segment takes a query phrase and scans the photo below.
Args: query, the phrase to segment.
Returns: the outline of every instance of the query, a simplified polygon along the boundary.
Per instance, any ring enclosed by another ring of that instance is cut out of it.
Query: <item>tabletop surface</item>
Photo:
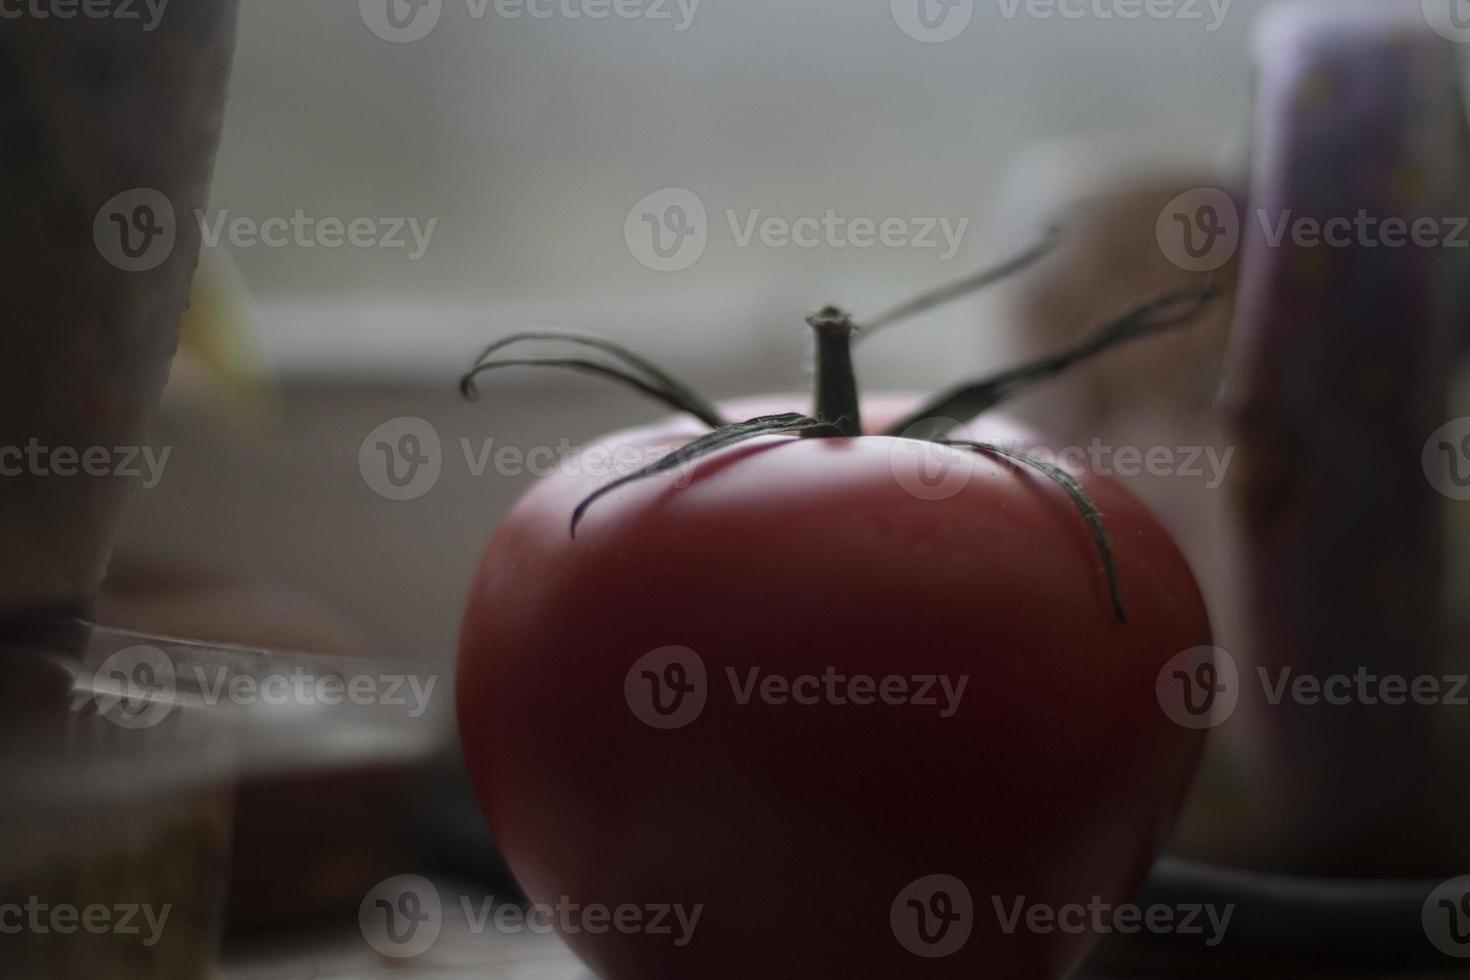
[[[440,881],[435,883],[443,901],[437,937],[425,951],[411,958],[391,958],[376,951],[349,915],[334,925],[288,938],[267,938],[229,945],[213,980],[434,980],[597,980],[555,936],[528,932],[508,934],[476,922],[490,919],[473,911],[484,907],[485,892]],[[1272,975],[1302,980],[1346,980],[1340,971],[1311,972],[1296,969]],[[1431,980],[1452,974],[1395,973],[1371,975],[1377,980]],[[1166,971],[1149,971],[1150,977],[1189,976],[1193,979],[1207,975],[1196,970],[1183,974]],[[1208,975],[1234,977],[1241,974],[1228,970]],[[1080,973],[1070,980],[1089,980]]]
[[[377,977],[409,980],[596,980],[556,937],[535,934],[505,935],[488,928],[478,933],[463,915],[446,914],[438,939],[428,951],[408,959],[395,959],[380,954],[365,940],[361,931],[348,924],[305,937],[258,942],[227,951],[215,980],[370,980]]]

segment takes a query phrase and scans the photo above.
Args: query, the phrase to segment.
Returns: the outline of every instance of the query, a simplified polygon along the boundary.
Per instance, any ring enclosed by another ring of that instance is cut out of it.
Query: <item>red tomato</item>
[[[572,539],[567,526],[574,507],[610,475],[559,471],[534,485],[493,536],[469,598],[458,668],[459,727],[470,772],[496,838],[531,901],[555,907],[565,941],[607,980],[749,980],[753,978],[1058,977],[1079,963],[1093,935],[1028,928],[1024,909],[1127,900],[1164,842],[1199,759],[1203,734],[1170,723],[1155,698],[1156,675],[1175,653],[1211,643],[1206,612],[1191,572],[1167,534],[1134,498],[1112,481],[1078,473],[1108,523],[1129,622],[1114,618],[1095,543],[1065,492],[1040,474],[973,451],[880,437],[819,439],[767,436],[617,490],[595,503]],[[654,458],[648,447],[685,441],[701,429],[685,423],[613,434],[599,445]],[[901,401],[864,402],[870,430],[901,414]],[[986,422],[975,438],[1015,437],[1016,429]],[[767,401],[732,410],[740,418],[772,409]]]

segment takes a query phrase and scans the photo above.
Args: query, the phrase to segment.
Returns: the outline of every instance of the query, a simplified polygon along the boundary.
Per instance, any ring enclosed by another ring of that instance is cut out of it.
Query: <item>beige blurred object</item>
[[[1206,275],[1182,270],[1167,258],[1156,237],[1159,219],[1171,201],[1192,190],[1213,186],[1230,192],[1230,181],[1209,171],[1164,173],[1109,171],[1056,173],[1050,186],[1032,177],[1029,208],[1036,223],[1054,215],[1063,225],[1063,243],[1055,254],[1026,276],[1014,302],[1012,342],[1023,355],[1031,356],[1067,347],[1097,325],[1152,296],[1201,285]],[[1239,260],[1233,259],[1215,273],[1223,294],[1206,313],[1176,330],[1126,346],[1078,366],[1015,405],[1012,411],[1056,441],[1056,448],[1087,448],[1097,439],[1105,449],[1167,447],[1182,468],[1195,448],[1213,447],[1228,467],[1213,412],[1234,305]],[[1210,487],[1210,458],[1204,454],[1193,463],[1205,471],[1198,479],[1143,474],[1119,477],[1151,506],[1181,544],[1215,610],[1215,562],[1220,494]]]
[[[1102,446],[1107,450],[1166,448],[1181,468],[1191,463],[1202,475],[1117,475],[1152,509],[1177,540],[1195,572],[1217,627],[1228,608],[1220,559],[1226,500],[1219,481],[1233,460],[1214,411],[1234,309],[1239,260],[1236,256],[1215,273],[1223,295],[1208,312],[1177,330],[1108,353],[1079,366],[1013,406],[1014,413],[1054,440],[1055,448]],[[1165,166],[1138,158],[1134,150],[1069,144],[1035,151],[1017,170],[1011,204],[1016,229],[1055,216],[1065,230],[1059,251],[1023,278],[1012,300],[1013,345],[1022,358],[1064,348],[1098,324],[1151,297],[1200,284],[1206,275],[1183,270],[1169,260],[1158,241],[1158,219],[1178,196],[1205,187],[1237,194],[1237,180],[1230,172],[1199,159]],[[1243,831],[1254,817],[1239,791],[1238,746],[1229,724],[1211,742],[1203,773],[1176,831],[1173,850],[1186,856],[1227,862],[1237,858]]]
[[[137,446],[158,403],[199,248],[198,225],[187,218],[205,202],[221,127],[235,33],[236,0],[210,0],[171,5],[146,27],[142,21],[111,16],[7,18],[0,33],[0,268],[5,269],[7,317],[0,333],[0,446],[83,453]],[[47,466],[20,465],[21,473],[0,479],[0,620],[36,611],[85,605],[104,574],[118,519],[133,482],[124,476],[54,474],[49,455]]]
[[[95,604],[95,619],[100,624],[141,633],[189,637],[196,640],[277,649],[308,650],[318,654],[359,654],[372,648],[365,635],[310,598],[279,585],[244,581],[217,571],[129,563],[121,554]]]
[[[1038,274],[1026,280],[1029,287],[1019,301],[1021,342],[1037,354],[1060,348],[1079,340],[1088,330],[1133,305],[1162,293],[1199,286],[1205,274],[1183,271],[1166,257],[1157,240],[1156,222],[1172,200],[1196,188],[1221,186],[1219,180],[1199,173],[1170,179],[1143,177],[1063,208],[1058,216],[1064,223],[1063,244]],[[1091,435],[1098,424],[1132,416],[1207,416],[1212,409],[1232,314],[1238,262],[1232,259],[1216,275],[1224,293],[1211,310],[1179,330],[1126,347],[1079,366],[1037,398],[1031,410],[1041,417],[1044,405],[1057,406],[1046,420],[1052,432]]]

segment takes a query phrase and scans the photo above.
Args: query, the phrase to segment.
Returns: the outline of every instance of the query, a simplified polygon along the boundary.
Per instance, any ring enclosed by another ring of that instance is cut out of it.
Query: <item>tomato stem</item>
[[[893,425],[885,434],[934,440],[955,423],[951,420],[974,418],[1083,362],[1139,339],[1172,330],[1193,320],[1220,295],[1220,288],[1212,275],[1198,288],[1171,292],[1141,304],[1094,330],[1069,349],[943,392]]]
[[[712,403],[662,369],[625,347],[596,335],[556,330],[534,330],[511,334],[489,345],[476,360],[474,367],[460,379],[460,389],[465,398],[472,401],[478,398],[477,381],[480,375],[496,370],[515,367],[558,367],[602,376],[622,383],[681,411],[689,413],[716,430],[730,423]],[[527,341],[552,341],[578,348],[595,350],[611,355],[618,364],[611,365],[581,357],[545,357],[494,358],[504,348]]]
[[[636,353],[595,335],[558,331],[524,331],[490,344],[460,382],[466,398],[476,397],[478,376],[498,369],[535,366],[570,369],[614,379],[703,421],[712,431],[642,468],[602,486],[580,502],[571,515],[569,530],[572,537],[589,507],[601,497],[629,483],[685,465],[739,443],[766,435],[789,434],[804,438],[850,438],[862,436],[858,389],[851,348],[859,327],[845,311],[829,305],[807,317],[816,339],[815,408],[812,417],[791,413],[729,423],[714,404]],[[1172,293],[1143,304],[1089,334],[1071,349],[940,394],[884,433],[901,438],[929,440],[996,454],[1037,470],[1066,490],[1086,523],[1099,549],[1115,616],[1121,624],[1127,621],[1111,544],[1098,510],[1080,483],[1063,470],[1021,452],[985,443],[952,442],[944,438],[951,417],[970,418],[1045,380],[1117,346],[1176,327],[1196,317],[1220,292],[1212,276],[1200,289]],[[918,298],[873,321],[881,328],[963,295],[1039,258],[1052,248],[1052,238],[1007,264]],[[612,357],[612,364],[578,356],[496,357],[507,346],[531,341],[558,342],[583,351],[592,350]]]
[[[806,318],[816,336],[816,385],[814,418],[832,424],[843,438],[860,436],[862,432],[857,383],[851,353],[851,346],[854,326],[848,314],[833,306],[827,306]]]
[[[1039,261],[1053,251],[1062,240],[1061,226],[1054,224],[1046,228],[1041,239],[1024,251],[1007,259],[995,266],[984,269],[915,297],[870,319],[866,318],[861,323],[861,330],[856,339],[861,343],[879,331],[899,322],[970,295],[1019,272]]]
[[[804,437],[830,437],[841,435],[831,423],[794,413],[756,417],[744,422],[730,423],[674,450],[653,463],[603,486],[582,500],[572,513],[569,529],[570,537],[575,538],[578,525],[592,504],[605,495],[621,487],[653,475],[690,464],[707,455],[763,435],[793,434]]]

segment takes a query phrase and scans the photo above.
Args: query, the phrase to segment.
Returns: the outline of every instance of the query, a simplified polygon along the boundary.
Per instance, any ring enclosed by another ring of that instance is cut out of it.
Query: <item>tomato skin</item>
[[[572,540],[566,531],[573,507],[607,476],[556,472],[533,486],[494,535],[471,590],[457,668],[460,732],[469,771],[498,844],[533,902],[703,908],[691,938],[627,931],[563,934],[573,949],[606,980],[713,980],[723,978],[1059,977],[1079,962],[1095,936],[1003,926],[1018,901],[1049,906],[1126,901],[1168,835],[1202,750],[1203,733],[1174,726],[1156,703],[1156,675],[1175,653],[1211,642],[1205,607],[1186,562],[1153,517],[1115,482],[1078,473],[1108,522],[1129,615],[1127,626],[1114,619],[1094,542],[1064,492],[1040,475],[963,449],[937,449],[971,474],[950,497],[923,500],[909,489],[923,462],[898,440],[762,438],[695,463],[683,487],[669,474],[627,485],[596,502]],[[818,676],[832,666],[846,675],[970,678],[954,715],[918,705],[738,703],[727,672]],[[962,949],[941,959],[918,958],[894,937],[889,907],[911,881],[938,873],[964,881],[973,901],[973,933]],[[662,731],[639,721],[623,691],[631,667],[647,653],[673,644],[694,650],[708,672],[706,705],[688,726]],[[605,446],[642,446],[702,431],[679,424],[613,434]],[[902,401],[864,403],[869,426],[897,416]],[[975,438],[1017,435],[1002,423],[984,423]],[[741,418],[779,406],[745,402]]]

